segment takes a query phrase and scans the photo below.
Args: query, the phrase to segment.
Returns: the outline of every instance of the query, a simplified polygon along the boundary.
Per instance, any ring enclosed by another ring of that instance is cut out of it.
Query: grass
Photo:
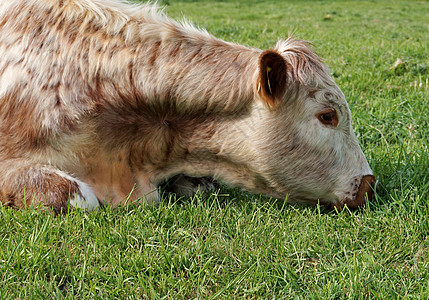
[[[294,207],[283,202],[251,195],[225,187],[219,195],[196,196],[189,200],[166,198],[157,207],[133,206],[112,209],[108,207],[92,213],[74,211],[63,217],[56,217],[30,209],[19,211],[0,208],[0,298],[115,298],[182,299],[186,298],[219,299],[231,298],[366,299],[429,299],[429,100],[429,34],[429,1],[268,1],[250,0],[222,1],[168,1],[163,2],[169,15],[179,18],[184,15],[221,38],[259,48],[270,48],[280,38],[292,33],[298,37],[310,40],[331,68],[333,75],[347,97],[354,116],[354,128],[365,153],[379,181],[380,192],[370,206],[358,212],[344,211],[338,214],[321,211],[319,207]]]

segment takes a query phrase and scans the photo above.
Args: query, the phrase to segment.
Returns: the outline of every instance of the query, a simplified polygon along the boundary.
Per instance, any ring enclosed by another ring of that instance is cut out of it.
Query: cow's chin
[[[332,210],[342,211],[346,207],[350,210],[355,210],[366,206],[368,202],[374,198],[376,185],[376,178],[372,175],[361,175],[353,177],[345,186],[349,188],[344,191],[336,191],[327,193],[323,195],[309,194],[308,191],[298,192],[284,195],[273,193],[270,196],[280,199],[287,199],[288,202],[293,204],[320,205]]]

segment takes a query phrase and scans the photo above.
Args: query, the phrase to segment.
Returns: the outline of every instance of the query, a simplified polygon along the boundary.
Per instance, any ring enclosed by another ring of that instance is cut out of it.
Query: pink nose
[[[344,202],[345,203],[338,204],[334,204],[334,205],[333,209],[335,207],[339,210],[340,210],[346,205],[350,210],[354,210],[365,205],[367,201],[371,201],[374,196],[374,192],[376,180],[374,176],[372,175],[365,175],[361,180],[361,182],[358,190],[354,199],[349,199]]]

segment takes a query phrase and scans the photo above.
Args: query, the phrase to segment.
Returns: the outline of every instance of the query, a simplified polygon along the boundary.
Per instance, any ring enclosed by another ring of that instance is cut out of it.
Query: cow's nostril
[[[372,177],[370,181],[370,186],[373,192],[374,192],[378,192],[377,180],[376,180],[374,176],[370,175]],[[372,198],[374,195],[374,193],[373,193]],[[371,200],[370,198],[369,200]]]

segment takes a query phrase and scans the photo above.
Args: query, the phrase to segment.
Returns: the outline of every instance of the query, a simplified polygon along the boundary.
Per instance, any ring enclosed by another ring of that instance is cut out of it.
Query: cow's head
[[[319,202],[332,207],[342,208],[346,203],[349,208],[355,208],[364,204],[367,198],[372,198],[375,181],[372,171],[359,145],[351,124],[351,113],[344,95],[330,76],[329,72],[318,57],[304,41],[289,39],[278,43],[274,50],[265,51],[260,55],[258,76],[256,87],[260,101],[255,101],[253,119],[258,125],[253,135],[252,142],[261,154],[257,163],[263,170],[264,177],[273,189],[265,193],[278,197],[284,197],[288,194],[292,200],[315,203]]]

